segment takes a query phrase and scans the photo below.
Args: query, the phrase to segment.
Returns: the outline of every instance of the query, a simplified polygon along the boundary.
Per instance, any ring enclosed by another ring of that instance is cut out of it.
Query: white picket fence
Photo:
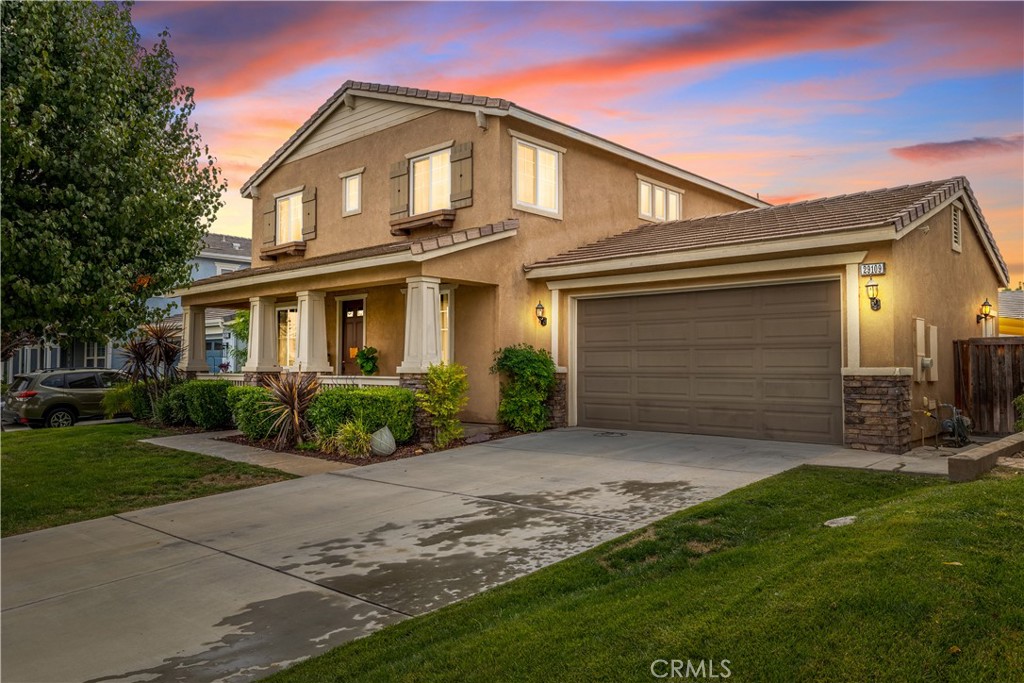
[[[363,387],[380,386],[400,386],[400,378],[396,376],[320,376],[320,385],[325,387],[342,386],[359,386]],[[228,381],[235,386],[241,386],[245,383],[243,373],[198,373],[195,379],[210,381],[217,380]]]

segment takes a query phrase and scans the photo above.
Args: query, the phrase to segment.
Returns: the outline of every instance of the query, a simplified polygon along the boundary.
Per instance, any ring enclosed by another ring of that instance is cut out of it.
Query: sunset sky
[[[241,235],[251,234],[250,200],[240,198],[238,187],[347,79],[500,97],[775,203],[965,175],[969,179],[1011,271],[1012,286],[1024,279],[1024,3],[805,3],[536,3],[142,2],[133,8],[134,21],[148,44],[166,27],[180,68],[179,82],[195,88],[195,121],[229,181],[229,192],[213,231]]]

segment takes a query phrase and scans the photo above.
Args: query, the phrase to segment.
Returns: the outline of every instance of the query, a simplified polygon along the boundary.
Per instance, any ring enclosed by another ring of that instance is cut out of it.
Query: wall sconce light
[[[881,302],[878,296],[878,284],[870,277],[865,286],[866,292],[870,302],[870,306],[871,310],[876,311],[880,310],[881,306]]]
[[[536,316],[541,326],[547,326],[547,319],[544,314],[545,314],[545,309],[542,303],[539,301],[535,309]]]
[[[979,325],[983,320],[986,320],[992,317],[991,312],[992,306],[986,296],[986,298],[981,306],[981,314],[977,315],[976,320]]]

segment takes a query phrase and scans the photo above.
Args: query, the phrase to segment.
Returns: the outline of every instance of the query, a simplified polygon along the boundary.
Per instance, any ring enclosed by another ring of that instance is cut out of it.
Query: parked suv
[[[61,427],[71,426],[80,419],[103,417],[102,399],[107,390],[114,386],[122,376],[117,371],[98,369],[54,369],[15,376],[4,399],[3,419],[30,426]]]

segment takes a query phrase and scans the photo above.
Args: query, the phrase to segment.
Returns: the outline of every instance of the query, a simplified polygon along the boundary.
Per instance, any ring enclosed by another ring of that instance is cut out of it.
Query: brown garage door
[[[665,431],[821,443],[842,442],[841,329],[839,282],[831,281],[706,291],[580,300],[578,304],[577,357],[577,422],[584,427]]]

